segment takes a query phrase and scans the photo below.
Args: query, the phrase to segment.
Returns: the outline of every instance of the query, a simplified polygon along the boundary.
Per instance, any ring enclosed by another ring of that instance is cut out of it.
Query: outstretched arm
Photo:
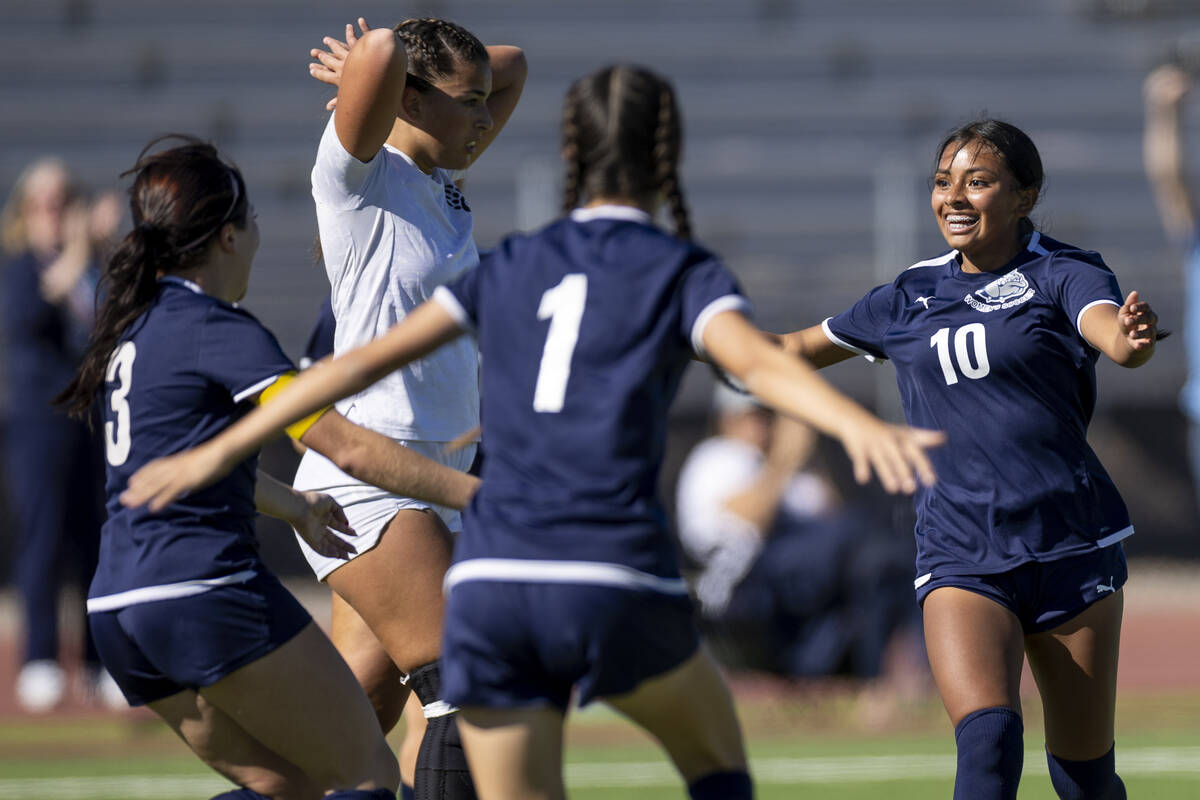
[[[840,440],[852,462],[856,480],[865,484],[874,472],[887,491],[913,493],[918,483],[932,485],[936,476],[924,450],[944,444],[944,433],[886,424],[825,381],[810,364],[789,354],[768,340],[737,311],[725,311],[714,316],[703,332],[703,345],[716,364],[741,381],[749,391],[770,406]]]
[[[819,369],[851,358],[856,354],[833,343],[825,334],[821,325],[816,325],[779,336],[779,344],[785,351],[802,357],[814,367]]]
[[[463,333],[454,318],[437,303],[425,302],[381,337],[336,359],[321,362],[299,375],[268,402],[244,417],[217,436],[194,449],[153,461],[139,469],[131,478],[120,500],[126,506],[139,506],[153,499],[154,507],[160,508],[181,495],[207,485],[225,474],[289,425],[327,407],[337,400],[359,392],[396,369],[435,350]]]
[[[1156,341],[1159,337],[1157,326],[1157,316],[1148,303],[1141,300],[1137,291],[1131,291],[1120,308],[1107,303],[1096,305],[1086,311],[1080,321],[1080,330],[1086,340],[1121,366],[1133,368],[1146,363],[1154,354]]]
[[[397,495],[414,498],[454,508],[464,508],[480,484],[478,478],[435,461],[381,434],[351,422],[335,410],[329,410],[300,436],[300,441],[331,460],[346,474]]]

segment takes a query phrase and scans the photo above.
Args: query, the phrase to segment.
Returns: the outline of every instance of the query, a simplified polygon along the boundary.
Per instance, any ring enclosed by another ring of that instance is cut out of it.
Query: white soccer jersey
[[[322,138],[311,177],[323,255],[332,290],[332,306],[336,320],[335,353],[343,353],[380,336],[431,295],[435,288],[478,265],[479,257],[473,238],[473,220],[468,204],[453,182],[462,174],[436,169],[427,176],[401,151],[385,145],[369,163],[360,162],[341,145],[331,116]],[[426,358],[413,362],[358,394],[339,402],[336,408],[353,421],[397,439],[447,441],[474,427],[479,422],[478,353],[472,337],[461,337]]]

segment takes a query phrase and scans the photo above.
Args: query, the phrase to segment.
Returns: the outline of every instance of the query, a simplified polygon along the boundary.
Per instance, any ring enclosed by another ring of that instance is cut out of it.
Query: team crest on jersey
[[[471,210],[463,194],[457,187],[449,183],[444,185],[446,202],[452,208],[470,213]]]
[[[1035,292],[1024,275],[1017,270],[1014,270],[970,294],[966,295],[964,299],[966,303],[976,310],[987,313],[1016,306],[1025,303],[1034,296]]]

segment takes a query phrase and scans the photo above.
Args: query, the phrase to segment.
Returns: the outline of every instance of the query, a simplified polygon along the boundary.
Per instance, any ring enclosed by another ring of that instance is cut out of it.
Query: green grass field
[[[949,797],[953,779],[954,759],[951,733],[935,700],[925,700],[894,712],[885,724],[862,725],[863,701],[848,696],[756,695],[738,700],[745,723],[759,797],[763,800],[804,797],[833,800],[878,799],[885,790],[888,800]],[[162,725],[149,716],[119,719],[98,716],[87,718],[0,718],[0,798],[84,800],[203,800],[228,786],[207,770]],[[1123,695],[1119,710],[1118,765],[1132,797],[1171,800],[1200,797],[1200,694]],[[656,747],[640,732],[600,707],[574,716],[569,727],[566,778],[570,796],[583,800],[686,798],[682,783]],[[1055,800],[1045,771],[1036,698],[1026,699],[1026,767],[1020,800]]]

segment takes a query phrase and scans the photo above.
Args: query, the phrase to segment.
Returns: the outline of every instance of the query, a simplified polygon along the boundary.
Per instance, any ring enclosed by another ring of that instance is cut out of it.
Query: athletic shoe
[[[31,713],[46,713],[62,702],[66,688],[66,677],[63,669],[54,660],[35,660],[26,663],[19,672],[16,682],[15,691],[17,703],[24,710]]]

